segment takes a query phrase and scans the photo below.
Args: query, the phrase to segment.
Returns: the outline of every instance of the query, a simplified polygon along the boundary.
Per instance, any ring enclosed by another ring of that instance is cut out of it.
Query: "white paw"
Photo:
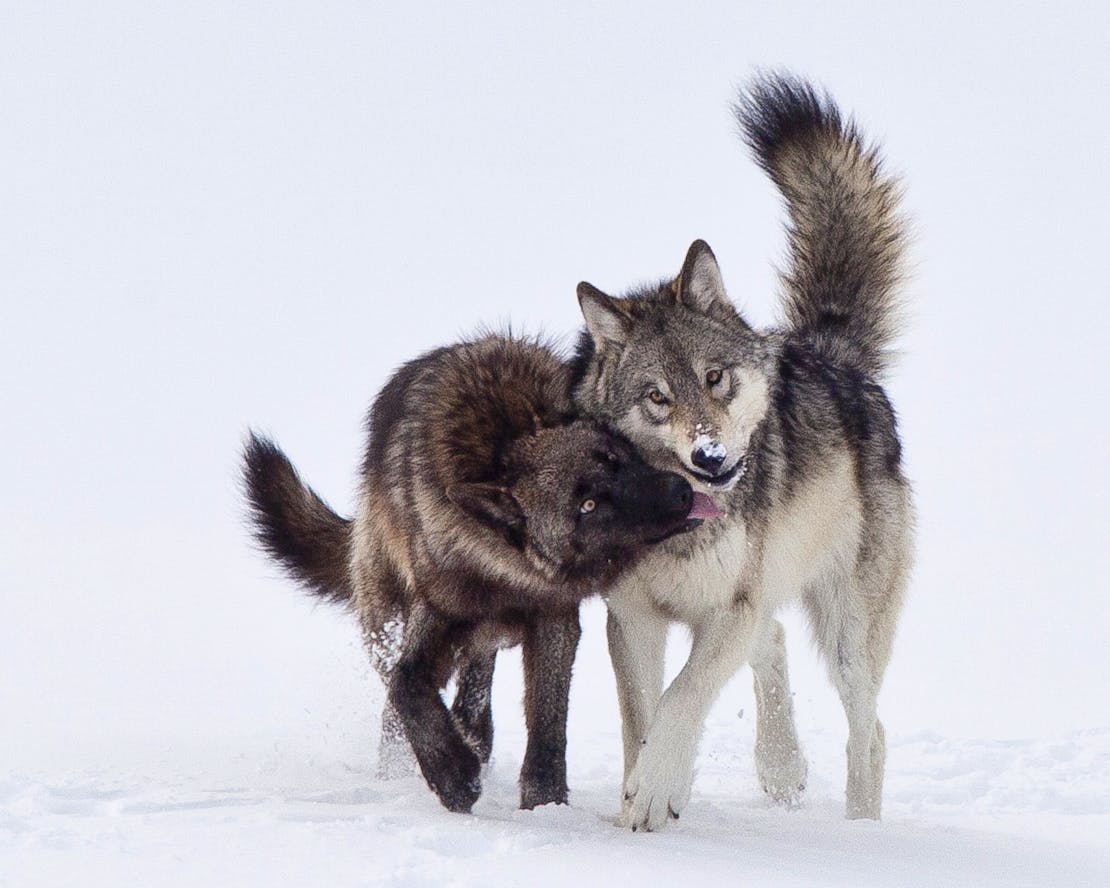
[[[774,802],[789,807],[794,807],[800,803],[807,779],[807,763],[805,757],[796,747],[788,750],[763,750],[757,745],[755,753],[756,769],[761,786]]]
[[[879,820],[881,815],[881,790],[859,781],[854,784],[850,779],[847,792],[846,818],[851,819],[866,819]]]
[[[685,744],[648,741],[641,749],[636,764],[625,781],[624,802],[622,812],[624,825],[634,830],[657,830],[669,819],[676,819],[689,801],[693,779],[694,750]]]

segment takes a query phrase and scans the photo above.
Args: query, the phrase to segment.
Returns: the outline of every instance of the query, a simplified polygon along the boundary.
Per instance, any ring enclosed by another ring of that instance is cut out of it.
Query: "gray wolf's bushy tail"
[[[290,461],[274,442],[251,432],[244,448],[243,480],[255,537],[266,552],[314,595],[336,603],[347,603],[351,597],[348,564],[350,522],[334,513],[318,495],[302,481]]]
[[[899,209],[900,189],[897,179],[884,171],[877,149],[866,145],[853,122],[842,118],[834,102],[803,80],[784,74],[763,74],[744,90],[733,107],[742,135],[758,161],[783,194],[788,208],[789,263],[783,274],[787,320],[794,330],[809,337],[833,360],[853,366],[870,375],[881,375],[888,362],[887,349],[897,335],[900,317],[899,294],[907,235]]]

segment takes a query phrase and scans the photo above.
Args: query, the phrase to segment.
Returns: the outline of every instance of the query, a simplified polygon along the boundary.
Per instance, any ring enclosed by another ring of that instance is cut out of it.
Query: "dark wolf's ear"
[[[715,306],[723,305],[731,308],[716,259],[708,244],[702,240],[696,240],[689,249],[676,285],[676,293],[678,301],[695,310],[707,314],[713,313]]]
[[[590,335],[598,351],[603,350],[606,342],[621,345],[626,341],[631,321],[622,306],[622,301],[609,296],[590,284],[582,281],[577,288],[578,300]]]
[[[487,523],[506,528],[517,528],[524,522],[524,516],[518,503],[508,488],[490,483],[464,483],[449,486],[446,490],[446,495],[450,501],[474,517]]]

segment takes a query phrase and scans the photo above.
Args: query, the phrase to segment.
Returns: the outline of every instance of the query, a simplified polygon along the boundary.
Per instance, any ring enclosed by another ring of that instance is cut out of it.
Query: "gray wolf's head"
[[[626,435],[655,467],[683,472],[700,491],[712,494],[730,491],[746,469],[750,439],[768,411],[770,395],[767,369],[770,355],[764,340],[743,321],[727,297],[715,256],[704,241],[696,241],[690,248],[679,277],[622,298],[612,298],[586,282],[579,285],[578,294],[587,329],[580,341],[576,361],[577,381],[575,399],[580,408]]]
[[[590,422],[581,420],[563,426],[543,429],[515,440],[508,455],[505,476],[496,483],[457,484],[447,489],[447,497],[473,517],[505,533],[538,569],[549,576],[590,583],[592,590],[614,578],[619,570],[629,565],[642,548],[693,527],[714,513],[682,476],[650,467],[628,442]]]

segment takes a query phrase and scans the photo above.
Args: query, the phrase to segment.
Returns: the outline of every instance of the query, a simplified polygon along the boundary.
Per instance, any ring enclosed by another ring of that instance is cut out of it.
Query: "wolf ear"
[[[524,521],[524,515],[518,503],[508,488],[499,485],[487,483],[462,483],[449,486],[446,490],[446,496],[453,503],[477,519],[496,526],[508,528],[518,528]]]
[[[607,295],[589,283],[581,282],[577,288],[578,301],[590,335],[597,349],[602,350],[606,342],[622,345],[626,340],[631,324],[631,320],[622,308],[620,301]]]
[[[676,291],[679,302],[697,311],[708,314],[718,305],[730,306],[717,261],[708,244],[702,240],[696,240],[689,249],[677,282]]]

